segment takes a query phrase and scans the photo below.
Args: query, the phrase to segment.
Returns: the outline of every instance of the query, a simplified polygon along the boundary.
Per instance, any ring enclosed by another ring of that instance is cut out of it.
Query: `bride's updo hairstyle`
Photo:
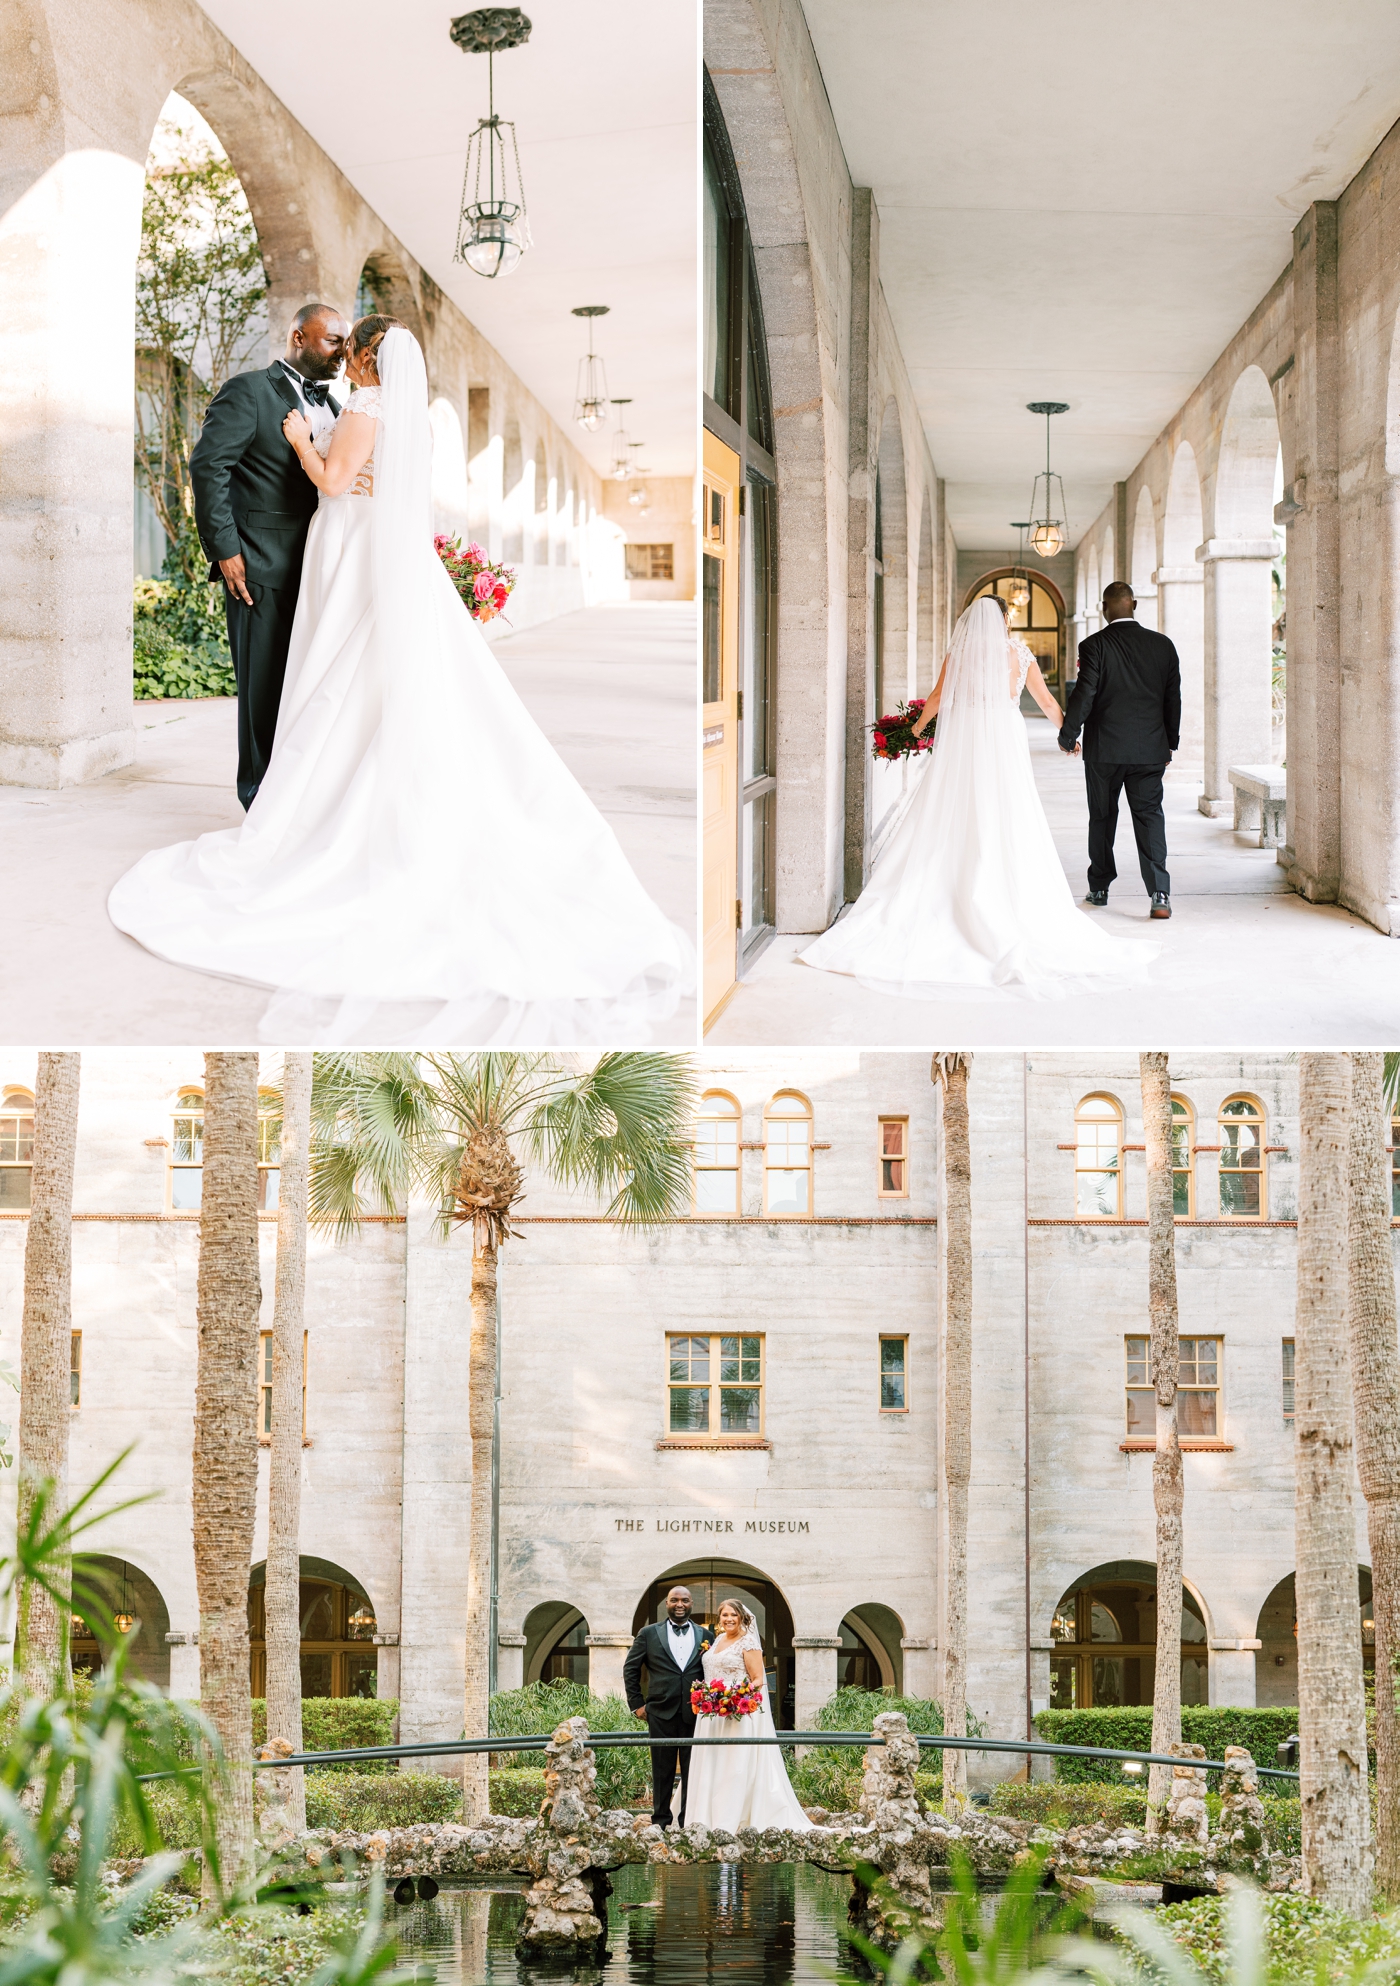
[[[406,328],[401,320],[382,314],[372,314],[358,320],[352,328],[350,343],[352,353],[358,358],[367,359],[372,370],[374,379],[378,381],[377,351],[387,331],[392,328]]]
[[[757,1633],[756,1617],[736,1598],[728,1597],[722,1603],[716,1615],[722,1614],[725,1608],[731,1609],[738,1615],[741,1633]]]

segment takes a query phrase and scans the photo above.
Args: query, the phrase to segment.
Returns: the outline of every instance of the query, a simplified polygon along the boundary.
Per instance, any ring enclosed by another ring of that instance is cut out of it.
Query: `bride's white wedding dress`
[[[433,552],[426,374],[420,347],[407,330],[390,329],[378,350],[381,387],[356,389],[346,409],[376,419],[374,456],[347,493],[321,500],[309,532],[272,758],[243,825],[149,853],[119,881],[108,899],[112,921],[160,958],[276,990],[260,1026],[265,1040],[463,1045],[635,1044],[674,1010],[692,975],[693,948],[644,892],[610,829],[526,710]]]
[[[1109,990],[1141,981],[1160,948],[1155,942],[1115,940],[1077,907],[1060,863],[1036,786],[1019,698],[1033,657],[1025,644],[1013,642],[1019,675],[1013,687],[1005,621],[994,601],[983,597],[960,618],[950,647],[932,754],[921,783],[857,901],[799,957],[811,966],[856,977],[871,989],[917,999],[1049,998]]]
[[[774,1727],[765,1689],[762,1709],[744,1718],[697,1717],[695,1735],[700,1742],[692,1750],[686,1809],[687,1826],[699,1823],[734,1833],[743,1827],[806,1830],[812,1828],[791,1787],[779,1747],[741,1745],[731,1742],[741,1736],[774,1736]],[[758,1634],[749,1632],[727,1647],[716,1643],[702,1657],[706,1683],[718,1678],[730,1685],[745,1680],[744,1651],[762,1651]]]

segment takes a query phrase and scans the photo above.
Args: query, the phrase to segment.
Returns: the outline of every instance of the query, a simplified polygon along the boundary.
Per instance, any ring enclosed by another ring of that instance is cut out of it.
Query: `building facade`
[[[502,1265],[495,1588],[497,1685],[567,1675],[616,1691],[627,1645],[680,1578],[706,1615],[735,1590],[758,1612],[778,1722],[802,1729],[840,1682],[940,1692],[940,1100],[926,1054],[810,1050],[700,1058],[693,1213],[640,1233],[619,1230],[593,1206],[533,1181]],[[1135,1056],[985,1053],[970,1078],[974,1244],[973,1472],[969,1522],[969,1705],[995,1736],[1020,1736],[1041,1707],[1150,1700],[1155,1638],[1145,1159]],[[466,1420],[469,1245],[417,1207],[309,1251],[303,1529],[306,1693],[399,1696],[403,1737],[454,1737],[460,1729],[471,1459]],[[1247,1704],[1295,1702],[1291,1357],[1296,1235],[1297,1067],[1285,1056],[1174,1057],[1185,1510],[1184,1700]],[[194,1390],[200,1061],[193,1053],[98,1051],[85,1056],[75,1205],[73,1479],[80,1484],[129,1447],[118,1487],[153,1500],[113,1518],[98,1542],[142,1629],[137,1655],[151,1676],[188,1695],[199,1685],[189,1500]],[[24,1119],[34,1071],[13,1053],[0,1080],[0,1355],[17,1365],[27,1187]],[[264,1165],[264,1328],[271,1327],[277,1147],[270,1101]],[[1366,1644],[1365,1510],[1357,1497],[1358,1633]],[[250,1575],[256,1687],[264,1515]]]

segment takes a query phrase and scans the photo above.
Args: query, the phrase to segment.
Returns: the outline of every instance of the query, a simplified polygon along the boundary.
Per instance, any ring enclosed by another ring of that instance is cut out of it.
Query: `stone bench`
[[[1281,848],[1286,840],[1286,813],[1287,775],[1285,767],[1272,765],[1231,766],[1228,776],[1234,795],[1234,829],[1256,838],[1256,845],[1262,848]]]

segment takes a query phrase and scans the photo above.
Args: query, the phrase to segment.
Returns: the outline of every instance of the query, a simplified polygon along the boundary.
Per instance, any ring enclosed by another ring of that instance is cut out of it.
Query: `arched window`
[[[1391,1120],[1391,1135],[1390,1146],[1392,1218],[1400,1218],[1400,1113]]]
[[[1263,1158],[1265,1122],[1262,1107],[1251,1097],[1234,1097],[1224,1102],[1219,1115],[1220,1141],[1219,1205],[1222,1218],[1262,1218],[1267,1210]]]
[[[811,1105],[796,1092],[783,1092],[774,1096],[766,1107],[764,1130],[765,1184],[765,1212],[776,1215],[806,1215],[812,1212]]]
[[[303,1697],[376,1697],[378,1657],[375,1639],[378,1629],[372,1604],[361,1586],[328,1562],[301,1557],[299,1591],[301,1692]],[[266,1653],[265,1564],[254,1567],[249,1585],[248,1612],[251,1693],[255,1697],[266,1696]]]
[[[31,1204],[34,1099],[27,1090],[8,1086],[0,1099],[0,1211],[12,1212],[28,1209]]]
[[[1171,1153],[1173,1188],[1173,1212],[1176,1219],[1193,1219],[1195,1212],[1192,1148],[1194,1143],[1194,1115],[1188,1100],[1173,1094],[1171,1101],[1172,1120],[1171,1133]]]
[[[1063,1596],[1052,1621],[1051,1708],[1076,1708],[1150,1705],[1153,1697],[1157,1628],[1157,1594],[1154,1568],[1121,1562],[1087,1578]],[[1208,1696],[1207,1630],[1198,1600],[1183,1587],[1181,1625],[1181,1702],[1204,1705]]]
[[[697,1114],[694,1142],[694,1210],[697,1214],[734,1216],[740,1212],[740,1109],[736,1100],[724,1092],[710,1092],[702,1097]]]
[[[173,1120],[170,1168],[170,1206],[174,1211],[195,1211],[200,1207],[202,1187],[203,1094],[201,1090],[192,1088],[180,1091]]]
[[[1008,625],[1033,652],[1047,684],[1053,688],[1060,684],[1063,653],[1064,609],[1058,592],[1040,577],[1032,575],[1029,579],[1029,598],[1023,605],[1011,603],[1015,574],[1011,568],[989,574],[970,592],[966,605],[985,595],[995,595],[1007,601],[1010,608]]]
[[[1119,1105],[1106,1095],[1091,1095],[1080,1101],[1075,1117],[1076,1213],[1082,1217],[1119,1219],[1123,1218],[1121,1145],[1122,1114]]]
[[[258,1205],[260,1209],[273,1210],[277,1207],[280,1181],[280,1145],[281,1123],[280,1106],[274,1092],[259,1091],[259,1110]]]

